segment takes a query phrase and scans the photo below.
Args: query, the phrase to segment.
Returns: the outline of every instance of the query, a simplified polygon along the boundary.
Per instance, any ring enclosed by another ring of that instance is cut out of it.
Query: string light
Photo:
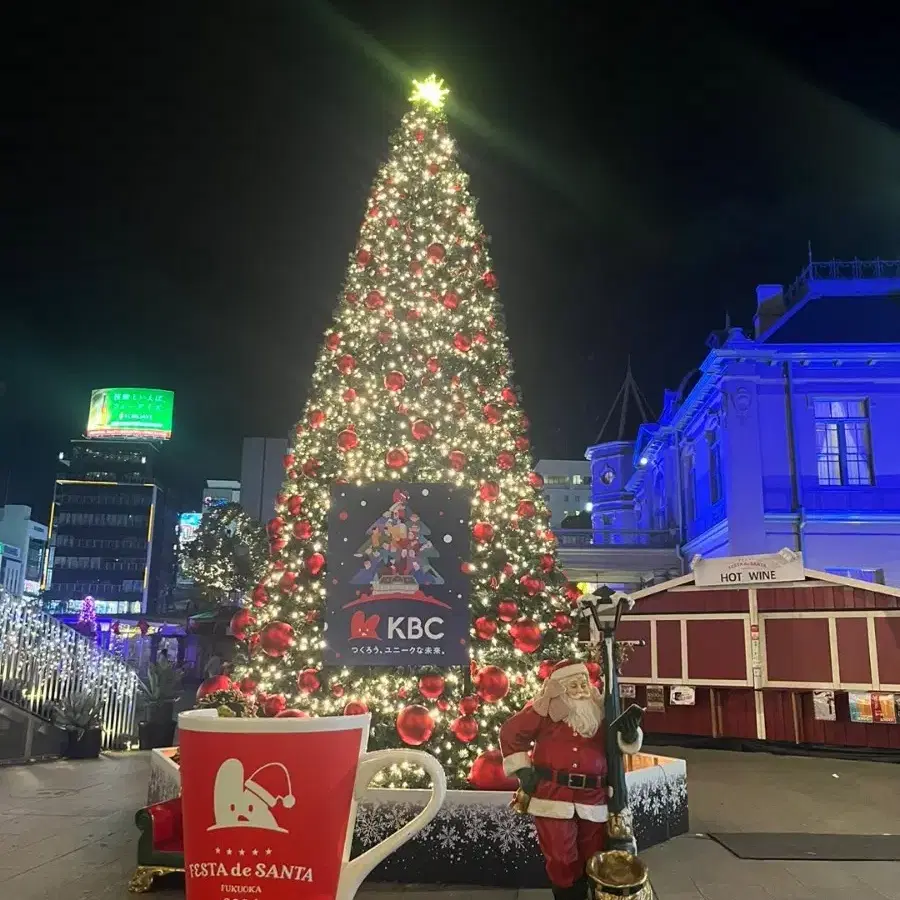
[[[398,747],[397,714],[410,704],[426,706],[434,723],[433,734],[420,746],[442,761],[453,786],[464,787],[474,759],[499,745],[499,726],[537,692],[539,661],[580,655],[575,633],[555,616],[570,612],[539,478],[533,474],[526,421],[517,392],[488,246],[442,110],[447,90],[435,76],[413,86],[412,106],[392,139],[390,157],[377,174],[335,314],[314,369],[309,398],[285,461],[286,479],[268,529],[273,555],[265,576],[247,600],[256,620],[249,632],[249,653],[235,671],[250,691],[284,695],[287,705],[317,716],[340,715],[349,702],[364,702],[374,717],[369,748]],[[450,483],[472,494],[471,526],[487,524],[472,541],[470,658],[474,670],[496,665],[508,675],[509,691],[496,702],[481,702],[475,718],[479,733],[467,744],[453,734],[459,701],[477,691],[471,671],[430,667],[421,670],[322,666],[328,572],[312,572],[309,560],[313,551],[327,555],[327,521],[331,486],[340,479],[352,484],[392,481]],[[423,777],[413,766],[393,767],[383,778],[391,786],[418,786]],[[445,677],[442,697],[429,700],[419,690],[419,678],[432,672]],[[267,627],[285,623],[293,630],[281,646],[266,647]],[[496,614],[502,600],[516,604],[511,621]],[[489,618],[497,628],[490,636],[475,626],[478,617]],[[529,641],[516,639],[517,630],[528,629]]]

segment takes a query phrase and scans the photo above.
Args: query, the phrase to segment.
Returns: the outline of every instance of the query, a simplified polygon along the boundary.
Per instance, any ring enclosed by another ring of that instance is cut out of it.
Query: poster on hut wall
[[[470,494],[454,485],[383,482],[359,486],[340,484],[333,486],[328,521],[328,571],[326,585],[326,639],[325,658],[326,664],[372,666],[468,666],[469,604],[470,579],[462,570],[470,554]]]
[[[622,699],[636,699],[636,685],[632,684],[619,683],[619,697]]]
[[[833,691],[813,691],[813,706],[814,718],[819,721],[836,721],[835,695]]]
[[[886,693],[874,693],[852,692],[847,695],[851,722],[867,724],[878,723],[892,724],[897,722],[897,707],[895,694]]]
[[[648,685],[646,689],[646,705],[645,710],[648,712],[665,712],[665,688],[661,685]]]
[[[674,706],[695,706],[695,689],[690,686],[679,685],[670,687],[669,703]]]

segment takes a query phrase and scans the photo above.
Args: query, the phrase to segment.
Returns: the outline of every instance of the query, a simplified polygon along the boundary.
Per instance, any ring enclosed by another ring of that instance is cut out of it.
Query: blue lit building
[[[592,545],[568,552],[564,565],[587,572],[590,554],[626,546],[632,557],[672,548],[685,572],[695,554],[711,557],[775,552],[786,546],[802,552],[806,566],[864,580],[900,585],[900,261],[811,262],[789,289],[774,284],[758,286],[753,337],[734,327],[709,335],[707,357],[679,391],[667,391],[659,421],[641,426],[636,440],[601,443],[585,451],[592,468]],[[652,567],[637,560],[629,586],[645,583]]]

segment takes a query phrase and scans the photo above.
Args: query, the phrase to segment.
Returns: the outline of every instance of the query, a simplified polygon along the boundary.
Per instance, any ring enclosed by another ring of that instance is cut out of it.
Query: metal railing
[[[592,529],[553,529],[560,548],[584,548],[613,546],[625,548],[649,547],[654,548],[668,548],[676,546],[676,536],[673,530],[654,531],[650,530]]]
[[[81,693],[93,694],[102,701],[102,744],[105,749],[121,749],[136,736],[137,702],[139,683],[138,674],[118,656],[99,648],[93,641],[41,611],[0,591],[0,698],[43,718],[50,719],[56,706]]]
[[[892,278],[900,279],[900,260],[884,260],[876,258],[872,260],[834,260],[822,262],[810,262],[785,292],[785,303],[788,308],[801,299],[808,289],[811,282],[818,280],[852,280],[859,279]]]

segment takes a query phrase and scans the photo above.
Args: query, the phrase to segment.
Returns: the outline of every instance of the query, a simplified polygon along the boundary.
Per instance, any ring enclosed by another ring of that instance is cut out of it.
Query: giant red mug
[[[311,718],[221,718],[201,710],[179,715],[180,749],[186,890],[188,900],[351,900],[370,870],[434,819],[447,793],[444,772],[435,758],[418,750],[389,750],[366,753],[370,716]],[[400,762],[422,767],[432,779],[433,793],[425,809],[408,824],[354,860],[348,860],[357,805],[377,772]]]

